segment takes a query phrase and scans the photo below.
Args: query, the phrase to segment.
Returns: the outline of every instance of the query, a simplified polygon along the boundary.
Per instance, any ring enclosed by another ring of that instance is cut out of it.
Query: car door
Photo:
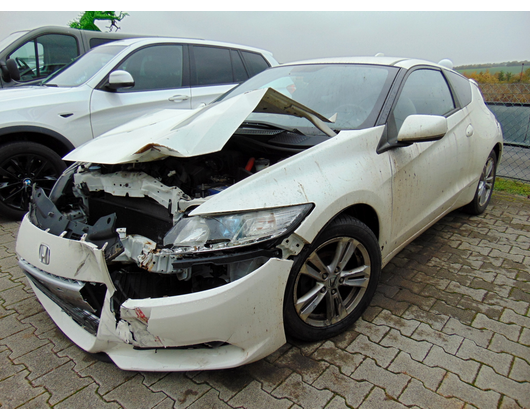
[[[400,93],[389,118],[388,127],[391,136],[396,136],[406,117],[414,114],[444,116],[447,121],[447,133],[443,138],[435,141],[416,142],[407,146],[389,150],[393,170],[392,193],[392,236],[396,247],[405,242],[428,224],[437,219],[454,204],[465,183],[468,170],[466,163],[470,158],[471,148],[466,132],[469,122],[466,109],[459,109],[445,78],[440,70],[429,68],[421,68],[408,73]]]
[[[93,91],[90,103],[92,131],[94,138],[112,129],[144,114],[164,109],[191,109],[191,90],[189,84],[189,71],[187,46],[183,44],[165,44],[148,45],[135,51],[122,61],[114,70],[125,70],[131,74],[135,82],[134,87],[126,88],[120,88],[115,91],[106,90],[102,85]]]

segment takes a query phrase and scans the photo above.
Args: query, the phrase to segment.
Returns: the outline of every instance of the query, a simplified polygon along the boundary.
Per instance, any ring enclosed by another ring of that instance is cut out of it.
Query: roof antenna
[[[438,64],[438,65],[446,67],[450,69],[453,69],[454,66],[452,61],[449,59],[442,59]]]
[[[384,57],[384,53],[378,53],[374,56],[377,57]]]

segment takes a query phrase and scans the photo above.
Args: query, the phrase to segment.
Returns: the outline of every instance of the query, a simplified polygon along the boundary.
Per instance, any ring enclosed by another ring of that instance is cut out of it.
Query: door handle
[[[176,95],[171,97],[167,100],[174,102],[181,102],[185,101],[189,99],[189,96],[185,95]]]
[[[466,129],[466,135],[467,137],[471,137],[473,135],[474,131],[473,127],[470,123]]]

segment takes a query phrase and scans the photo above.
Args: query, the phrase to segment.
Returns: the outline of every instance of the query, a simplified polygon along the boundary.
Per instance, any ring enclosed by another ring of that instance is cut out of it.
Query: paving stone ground
[[[265,359],[243,367],[222,371],[159,373],[123,371],[77,348],[55,326],[41,307],[17,264],[14,250],[18,223],[0,219],[0,407],[8,408],[392,408],[530,408],[530,199],[495,193],[487,212],[479,218],[453,211],[403,250],[385,269],[373,302],[359,321],[346,332],[328,341],[313,343],[290,342]]]

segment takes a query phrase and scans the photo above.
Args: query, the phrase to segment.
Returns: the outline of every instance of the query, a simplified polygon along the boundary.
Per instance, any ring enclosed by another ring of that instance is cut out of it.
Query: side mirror
[[[122,70],[116,70],[111,72],[109,76],[109,80],[105,87],[110,90],[114,91],[120,88],[134,87],[135,82],[131,74],[126,71]]]
[[[20,81],[20,73],[16,63],[14,59],[8,59],[7,61],[1,60],[0,63],[0,69],[4,82],[8,83],[12,81]]]
[[[439,140],[444,137],[448,130],[446,118],[441,116],[423,115],[409,115],[404,121],[398,133],[397,139],[398,143],[410,143]]]

